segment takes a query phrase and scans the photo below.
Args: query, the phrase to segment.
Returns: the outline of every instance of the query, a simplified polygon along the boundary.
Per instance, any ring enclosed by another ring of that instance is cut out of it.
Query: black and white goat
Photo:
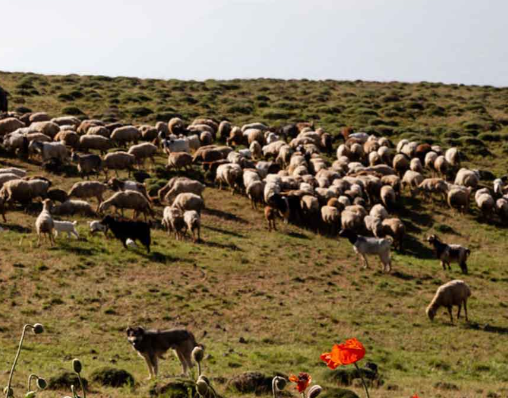
[[[468,257],[471,253],[469,249],[460,245],[454,244],[447,244],[443,242],[435,235],[430,235],[427,239],[428,242],[433,245],[438,259],[441,260],[441,265],[445,271],[447,265],[449,270],[451,270],[450,263],[454,262],[458,263],[461,269],[463,274],[468,274],[468,270],[466,262]]]
[[[383,270],[387,272],[391,272],[391,263],[390,250],[392,243],[392,239],[381,238],[365,237],[357,234],[353,231],[348,229],[344,229],[339,232],[339,237],[347,238],[352,245],[356,253],[362,258],[363,262],[364,268],[368,267],[367,255],[378,255],[383,265]]]

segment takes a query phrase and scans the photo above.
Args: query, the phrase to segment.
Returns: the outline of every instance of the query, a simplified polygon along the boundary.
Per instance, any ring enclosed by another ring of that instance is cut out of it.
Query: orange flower
[[[335,369],[341,365],[346,365],[353,364],[362,359],[365,355],[365,347],[355,338],[351,338],[353,339],[346,340],[346,342],[342,344],[335,344],[332,349],[331,353],[323,353],[320,357],[327,365],[331,369]]]
[[[298,392],[302,393],[306,390],[311,382],[312,378],[310,374],[304,372],[300,372],[298,376],[292,375],[289,377],[289,381],[297,383],[296,389],[297,387]]]

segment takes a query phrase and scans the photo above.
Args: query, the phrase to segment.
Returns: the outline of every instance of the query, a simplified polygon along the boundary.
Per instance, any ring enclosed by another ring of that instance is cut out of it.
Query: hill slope
[[[81,241],[61,239],[55,248],[35,248],[34,212],[9,212],[8,232],[0,234],[0,348],[0,370],[8,370],[23,323],[42,322],[48,333],[28,337],[15,379],[15,390],[22,390],[22,376],[34,372],[45,377],[69,368],[72,357],[82,358],[86,373],[108,364],[131,371],[139,382],[146,376],[145,364],[128,345],[124,330],[131,323],[157,327],[179,324],[189,326],[199,338],[206,329],[203,341],[211,355],[205,362],[207,375],[227,377],[245,370],[279,371],[285,373],[309,371],[316,382],[328,388],[334,385],[318,356],[334,343],[354,335],[367,346],[366,360],[377,362],[386,384],[371,394],[377,397],[411,396],[416,391],[421,396],[487,396],[491,391],[506,396],[508,346],[505,339],[508,332],[508,270],[505,264],[507,229],[484,222],[476,211],[460,216],[442,205],[425,203],[405,194],[400,214],[411,234],[404,254],[394,253],[394,274],[382,274],[378,261],[371,261],[371,268],[362,271],[349,243],[293,226],[279,225],[279,232],[268,233],[260,210],[252,210],[246,198],[209,187],[204,191],[207,207],[202,220],[204,243],[179,242],[156,229],[152,255],[146,255],[142,249],[125,251],[117,241],[87,235],[84,219],[80,219]],[[410,137],[446,145],[459,144],[468,155],[470,164],[498,173],[506,173],[505,149],[508,89],[420,84],[347,82],[273,81],[186,82],[114,78],[0,73],[0,85],[12,93],[11,106],[49,112],[53,116],[77,112],[73,106],[90,117],[152,123],[178,114],[187,119],[197,116],[228,118],[235,123],[260,120],[276,125],[289,120],[312,120],[334,134],[343,125],[352,125],[395,138]],[[473,290],[469,313],[471,322],[451,326],[444,311],[431,324],[423,313],[439,285],[453,278],[464,278]],[[463,276],[456,265],[445,273],[423,240],[426,235],[437,231],[445,240],[463,243],[472,249],[468,276]],[[148,384],[143,382],[135,391],[92,388],[106,396],[147,396]],[[1,158],[0,165],[27,167],[34,174],[42,174],[38,165],[13,158]],[[181,372],[176,359],[161,361],[162,376]],[[50,175],[56,185],[66,189],[79,179]],[[438,383],[454,383],[459,390],[443,391]],[[6,375],[1,372],[0,384],[6,384]]]

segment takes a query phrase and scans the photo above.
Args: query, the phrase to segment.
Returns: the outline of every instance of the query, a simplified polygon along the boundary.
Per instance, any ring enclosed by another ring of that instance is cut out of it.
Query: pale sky
[[[339,80],[420,81],[508,86],[508,0],[193,0],[149,0],[137,1],[107,0],[0,0],[0,71],[27,71],[50,74],[84,74],[185,79],[282,78],[335,79]]]

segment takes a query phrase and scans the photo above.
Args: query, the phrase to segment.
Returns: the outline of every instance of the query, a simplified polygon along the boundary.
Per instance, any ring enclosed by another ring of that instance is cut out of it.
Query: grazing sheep
[[[225,142],[228,137],[233,126],[232,125],[229,121],[224,120],[219,124],[218,131],[219,140],[223,142]]]
[[[263,196],[264,192],[264,183],[261,181],[253,181],[248,185],[246,187],[246,193],[249,198],[251,202],[251,206],[253,209],[257,209],[257,204],[262,204],[264,200]]]
[[[0,137],[13,132],[20,128],[21,128],[25,127],[25,123],[13,117],[11,117],[0,120]]]
[[[4,201],[4,203],[11,203],[16,202],[23,203],[27,203],[38,197],[46,198],[48,190],[50,186],[50,182],[38,179],[34,179],[29,181],[25,180],[15,180],[7,181],[0,190],[0,196]]]
[[[239,164],[235,164],[229,163],[231,164],[226,164],[220,165],[217,169],[216,180],[219,184],[219,189],[223,190],[222,189],[222,183],[227,184],[232,190],[232,195],[236,191],[234,190],[238,188],[243,174],[242,169]]]
[[[167,167],[171,169],[172,168],[174,168],[178,170],[182,168],[188,170],[189,166],[190,168],[192,164],[192,156],[189,154],[185,152],[171,152],[168,157]]]
[[[335,234],[340,226],[341,218],[341,214],[339,208],[331,205],[328,205],[321,207],[321,217],[324,224],[328,226],[331,234]]]
[[[383,265],[383,269],[386,273],[391,271],[391,267],[390,248],[392,243],[390,239],[385,239],[366,237],[357,234],[353,231],[348,229],[344,229],[339,232],[339,236],[348,239],[353,246],[355,251],[363,260],[364,268],[368,268],[368,264],[367,255],[378,255]]]
[[[128,190],[116,193],[106,200],[101,203],[99,207],[99,213],[103,213],[108,210],[111,206],[115,206],[116,212],[121,211],[122,217],[124,216],[124,209],[132,209],[134,212],[134,218],[137,218],[140,212],[144,214],[145,221],[147,220],[147,216],[154,215],[154,213],[149,202],[146,197],[137,191]]]
[[[59,142],[48,142],[32,141],[29,146],[29,152],[31,147],[32,149],[40,153],[43,161],[47,161],[51,159],[56,159],[63,163],[67,161],[69,156],[68,151],[66,147],[63,143]]]
[[[478,207],[481,211],[483,216],[486,218],[490,217],[493,213],[495,208],[495,202],[493,197],[488,193],[482,193],[478,195],[475,195],[475,200]]]
[[[171,203],[179,194],[186,193],[190,193],[201,196],[206,186],[198,181],[192,180],[185,178],[175,180],[172,184],[169,183],[165,186],[171,185],[171,187],[163,197],[161,203]],[[164,190],[165,187],[159,190],[159,195],[163,189]]]
[[[136,127],[132,126],[122,126],[114,129],[111,135],[111,140],[117,143],[122,146],[130,142],[137,143],[141,137],[141,133]]]
[[[193,210],[189,210],[191,211],[185,211],[183,217],[188,230],[191,231],[193,239],[194,242],[198,242],[201,240],[200,235],[201,218],[199,213]]]
[[[494,180],[493,185],[494,194],[495,194],[497,198],[502,197],[504,194],[504,183],[502,179],[499,178]]]
[[[423,173],[423,167],[421,162],[419,158],[412,158],[410,162],[410,170],[421,173]]]
[[[0,189],[6,182],[19,179],[21,178],[17,175],[12,173],[1,173],[0,176]]]
[[[163,213],[162,225],[166,228],[168,236],[171,232],[175,232],[175,240],[182,240],[184,236],[184,231],[186,224],[183,216],[183,212],[179,209],[175,207],[171,206],[165,206]]]
[[[171,134],[176,135],[182,134],[185,128],[184,122],[179,118],[177,117],[173,117],[175,118],[170,119],[168,123],[168,129]]]
[[[200,215],[205,206],[203,199],[199,196],[193,193],[186,192],[188,193],[181,193],[177,195],[173,203],[174,207],[178,208],[184,212],[190,210],[196,210]]]
[[[98,181],[85,181],[83,182],[78,182],[74,184],[68,193],[68,197],[76,197],[82,199],[86,199],[91,197],[95,197],[98,202],[98,208],[103,201],[103,194],[110,188],[105,184]]]
[[[435,171],[434,165],[438,155],[436,152],[432,151],[430,151],[425,155],[424,164],[426,168],[432,170],[430,171]]]
[[[389,217],[388,211],[386,209],[382,204],[375,204],[371,209],[369,215],[373,217],[378,218],[382,220]]]
[[[79,126],[81,122],[77,117],[71,116],[60,116],[62,117],[58,117],[51,119],[51,123],[52,122],[58,125],[62,128],[62,126],[71,126],[74,128],[72,129],[77,129]]]
[[[67,233],[67,237],[70,238],[71,234],[74,235],[76,239],[79,239],[79,235],[76,229],[77,221],[72,222],[70,221],[59,221],[53,220],[54,226],[54,232],[55,238],[58,237],[59,232],[60,233]]]
[[[464,306],[465,316],[466,322],[468,322],[467,305],[467,300],[471,295],[471,291],[468,285],[463,280],[452,280],[438,288],[434,297],[426,310],[426,314],[432,322],[438,310],[441,307],[445,307],[448,311],[452,325],[453,323],[452,306],[458,306],[457,320],[458,318],[459,320],[462,306]]]
[[[108,178],[108,170],[115,170],[116,177],[118,177],[118,170],[128,170],[128,175],[130,176],[132,168],[136,161],[136,157],[124,151],[119,151],[107,154],[104,158],[102,164],[106,179]]]
[[[341,225],[343,230],[351,230],[360,231],[363,226],[363,219],[365,219],[361,215],[350,210],[351,206],[347,206],[345,210],[341,214]],[[339,200],[340,202],[340,197]]]
[[[401,176],[409,169],[410,165],[410,163],[407,157],[403,154],[399,153],[400,154],[395,155],[392,165],[393,169]]]
[[[150,143],[145,143],[134,145],[130,147],[127,153],[133,155],[138,163],[139,167],[144,166],[145,159],[149,158],[155,166],[155,159],[154,157],[157,152],[157,146]]]
[[[172,152],[185,152],[190,153],[190,147],[189,140],[186,138],[177,139],[175,138],[171,138],[169,139],[165,139],[161,140],[161,142],[164,152],[169,155]]]
[[[460,152],[457,148],[453,147],[448,149],[445,153],[445,158],[447,162],[452,168],[457,169],[460,165],[461,157]]]
[[[506,223],[508,220],[508,199],[503,197],[503,198],[498,199],[496,202],[496,211],[500,218],[502,222]]]
[[[436,194],[441,197],[445,201],[446,201],[448,190],[448,183],[440,178],[427,178],[422,181],[418,186],[419,192],[423,192],[424,196],[430,199],[433,194]]]
[[[447,202],[450,208],[456,208],[460,211],[462,211],[465,215],[468,211],[469,207],[470,195],[472,191],[472,188],[453,188],[449,190],[447,197]]]
[[[68,198],[67,192],[61,189],[49,189],[47,193],[47,198],[51,199],[54,202],[58,202],[62,203],[66,201]]]
[[[381,188],[380,195],[381,200],[384,206],[389,210],[393,210],[396,206],[397,201],[396,196],[394,189],[390,186],[386,185]]]
[[[88,178],[89,174],[96,173],[98,178],[101,170],[102,164],[102,160],[99,155],[93,154],[80,155],[75,152],[71,152],[71,162],[77,162],[78,172],[82,175],[80,176]]]
[[[56,124],[49,121],[41,121],[43,122],[38,122],[32,123],[29,127],[29,131],[32,132],[38,132],[50,137],[52,140],[60,130],[60,127]]]
[[[86,216],[93,216],[96,214],[89,203],[85,201],[81,200],[76,200],[68,199],[68,200],[58,205],[54,206],[53,210],[53,214],[58,215],[75,215],[80,214]]]
[[[53,237],[54,223],[53,219],[51,215],[51,211],[52,203],[50,199],[46,199],[42,202],[43,204],[43,208],[41,212],[37,218],[35,224],[38,237],[37,245],[40,245],[40,241],[42,234],[47,234],[52,246],[53,246],[55,242]]]
[[[62,142],[64,145],[69,146],[72,148],[78,148],[79,146],[79,136],[75,131],[69,130],[62,130],[56,135],[54,140],[57,141]]]
[[[470,170],[463,168],[461,168],[458,172],[455,179],[455,184],[476,189],[478,185],[479,181],[479,173],[476,171]]]
[[[402,187],[404,190],[407,186],[408,187],[411,193],[412,196],[416,190],[417,190],[419,185],[423,182],[424,178],[423,178],[422,174],[419,173],[411,170],[407,170],[404,175],[401,182]]]
[[[86,135],[98,135],[103,137],[110,138],[111,134],[110,130],[104,126],[91,126],[87,131]]]
[[[428,242],[433,245],[436,253],[437,258],[441,260],[441,265],[445,271],[447,265],[449,270],[451,270],[450,263],[453,262],[457,262],[461,269],[463,274],[468,274],[468,270],[466,262],[468,257],[470,254],[470,250],[467,248],[460,245],[454,244],[447,244],[443,242],[435,235],[430,235],[427,239]]]
[[[136,191],[142,194],[146,198],[150,201],[150,199],[146,190],[146,187],[144,183],[133,181],[122,181],[114,177],[109,180],[107,184],[115,191],[128,191],[126,190]]]
[[[109,149],[113,148],[113,144],[110,139],[99,135],[82,135],[79,139],[79,149],[85,152],[87,152],[92,149],[95,150],[100,150],[101,154],[105,154]]]
[[[127,249],[127,240],[130,239],[133,241],[139,240],[146,248],[147,252],[150,253],[151,236],[150,235],[150,226],[147,222],[118,220],[111,216],[107,215],[102,219],[101,224],[107,226],[112,232],[115,237],[122,242],[123,246]]]
[[[381,234],[375,235],[378,238],[387,236],[391,236],[393,239],[393,246],[398,248],[399,252],[402,252],[403,250],[402,246],[404,238],[406,234],[406,228],[402,221],[398,218],[387,218],[382,221],[382,227]]]
[[[444,156],[440,155],[435,159],[433,167],[436,172],[443,178],[446,179],[447,173],[449,168],[449,164],[446,160]]]

